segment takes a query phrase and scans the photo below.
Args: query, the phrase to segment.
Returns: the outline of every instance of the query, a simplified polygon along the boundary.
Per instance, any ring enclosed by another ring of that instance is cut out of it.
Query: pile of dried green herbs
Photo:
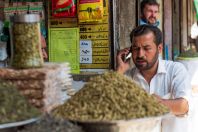
[[[83,132],[81,128],[79,126],[75,125],[68,121],[66,121],[62,119],[55,119],[54,117],[49,115],[46,115],[42,117],[41,120],[35,123],[24,128],[23,130],[19,131],[20,132]]]
[[[54,115],[60,118],[64,118],[72,120],[87,121],[101,121],[122,120],[126,119],[139,118],[157,116],[162,115],[168,112],[168,109],[157,101],[156,98],[146,93],[141,87],[131,80],[126,77],[115,72],[109,72],[102,75],[92,78],[88,83],[84,85],[84,87],[73,96],[64,104],[58,107],[54,111]]]
[[[0,124],[9,123],[26,120],[32,118],[37,118],[40,114],[40,113],[37,109],[30,105],[27,101],[19,92],[16,88],[2,81],[0,81]]]

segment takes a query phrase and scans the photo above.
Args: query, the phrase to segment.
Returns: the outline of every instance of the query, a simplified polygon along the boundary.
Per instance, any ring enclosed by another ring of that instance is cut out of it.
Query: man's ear
[[[163,44],[162,43],[158,45],[158,49],[159,53],[162,53],[163,51]]]

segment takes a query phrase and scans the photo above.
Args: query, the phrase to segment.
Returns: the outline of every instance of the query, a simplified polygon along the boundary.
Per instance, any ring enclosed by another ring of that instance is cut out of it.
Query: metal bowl
[[[35,122],[39,120],[39,118],[33,118],[31,119],[30,119],[22,121],[10,123],[2,124],[0,124],[0,132],[16,132],[18,128],[19,127],[23,126],[28,125]]]
[[[161,122],[162,118],[166,118],[168,114],[166,114],[166,115],[154,117],[150,117],[135,119],[127,120],[109,121],[73,121],[78,124],[87,132],[161,132]]]

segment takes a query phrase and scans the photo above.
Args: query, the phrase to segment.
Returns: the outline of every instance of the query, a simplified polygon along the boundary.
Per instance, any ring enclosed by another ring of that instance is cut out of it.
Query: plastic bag
[[[75,17],[76,15],[76,0],[52,0],[52,16],[57,17]]]
[[[97,22],[102,21],[103,16],[104,12],[103,5],[103,0],[79,0],[79,5],[78,16],[80,24],[82,22]]]

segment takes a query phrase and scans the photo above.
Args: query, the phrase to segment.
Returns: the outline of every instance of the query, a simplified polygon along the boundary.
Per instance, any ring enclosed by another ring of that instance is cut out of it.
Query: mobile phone
[[[124,58],[124,62],[125,62],[132,57],[132,46],[131,46],[128,54],[126,54]]]
[[[125,54],[125,59],[124,60],[125,62],[129,59],[131,58],[132,54],[130,51],[126,56]]]

